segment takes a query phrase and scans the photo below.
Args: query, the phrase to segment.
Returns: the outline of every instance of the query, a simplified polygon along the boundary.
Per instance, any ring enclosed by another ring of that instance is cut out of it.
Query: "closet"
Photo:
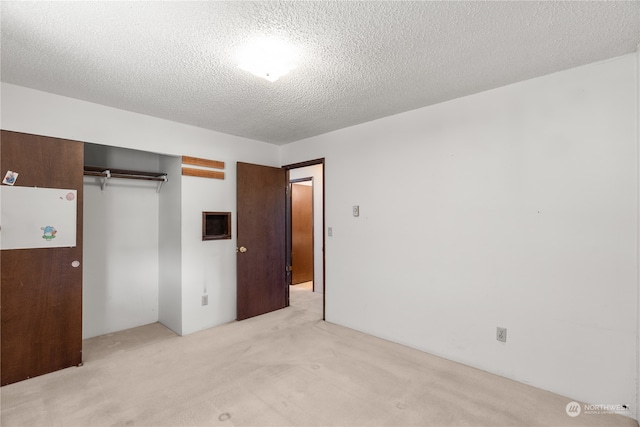
[[[83,338],[90,338],[159,321],[159,233],[160,197],[164,190],[167,176],[161,169],[160,160],[161,156],[155,153],[87,143],[85,147],[84,174],[85,209],[84,220],[84,251],[85,267],[83,277]]]

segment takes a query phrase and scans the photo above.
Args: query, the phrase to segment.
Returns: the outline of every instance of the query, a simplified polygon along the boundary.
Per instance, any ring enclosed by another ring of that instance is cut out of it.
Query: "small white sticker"
[[[2,183],[8,185],[14,185],[17,179],[19,174],[16,172],[9,170],[5,175],[4,179],[3,179]]]
[[[75,260],[71,263],[72,267],[76,268],[80,266],[80,262],[76,260]]]

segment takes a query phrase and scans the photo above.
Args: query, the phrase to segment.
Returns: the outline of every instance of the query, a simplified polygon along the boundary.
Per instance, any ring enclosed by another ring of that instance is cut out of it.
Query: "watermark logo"
[[[617,414],[625,414],[629,411],[629,407],[624,404],[586,404],[582,405],[578,402],[572,401],[567,404],[565,408],[567,415],[571,417],[576,417],[581,414],[590,415]]]
[[[625,414],[629,409],[627,405],[621,404],[585,404],[583,409],[585,414]]]
[[[572,417],[576,417],[581,414],[582,409],[580,404],[574,401],[572,401],[567,404],[565,409],[568,416]]]

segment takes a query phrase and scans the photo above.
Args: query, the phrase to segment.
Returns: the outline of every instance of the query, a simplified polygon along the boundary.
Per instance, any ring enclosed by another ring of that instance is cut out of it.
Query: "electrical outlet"
[[[357,206],[353,206],[353,216],[355,217],[359,217],[359,206],[355,205]]]
[[[202,298],[202,306],[204,306],[208,305],[208,295],[203,295]]]
[[[507,328],[497,327],[497,331],[496,338],[498,341],[505,342],[506,344],[507,338]]]

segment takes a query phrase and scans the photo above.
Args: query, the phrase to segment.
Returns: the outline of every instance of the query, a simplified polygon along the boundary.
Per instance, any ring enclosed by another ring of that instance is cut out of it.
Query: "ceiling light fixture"
[[[238,56],[238,66],[242,69],[271,82],[275,82],[281,77],[293,69],[297,67],[298,53],[294,47],[283,40],[266,38],[262,38],[253,41],[247,45],[240,52]]]

